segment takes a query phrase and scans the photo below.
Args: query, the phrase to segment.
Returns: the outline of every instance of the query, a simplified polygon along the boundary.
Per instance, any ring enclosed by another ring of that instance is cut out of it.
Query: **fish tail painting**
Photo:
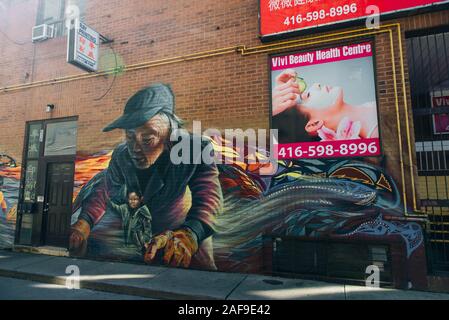
[[[245,161],[218,165],[219,179],[223,193],[223,207],[215,222],[215,232],[211,249],[218,270],[242,272],[261,272],[262,264],[262,253],[266,236],[315,238],[346,239],[364,235],[380,239],[390,237],[400,237],[404,243],[408,258],[423,244],[422,227],[415,223],[386,221],[384,215],[402,217],[400,194],[396,185],[392,178],[380,168],[370,164],[352,160],[294,160],[278,162],[277,170],[270,175],[259,175],[259,169],[267,164],[249,164]],[[76,175],[77,197],[74,208],[78,210],[82,206],[83,198],[104,179],[104,171],[107,167],[110,153],[106,151],[95,157],[81,157],[77,163],[77,168],[83,168],[83,177]],[[135,256],[135,251],[125,251],[121,245],[122,233],[110,230],[103,224],[96,232],[93,228],[90,252],[98,255],[115,256],[121,259],[140,259]],[[218,158],[222,157],[234,156],[240,152],[227,141],[218,139],[213,145]],[[86,162],[97,164],[90,174]],[[244,154],[246,160],[251,156]],[[260,154],[265,151],[257,150]]]
[[[236,271],[244,271],[253,272],[260,267],[264,235],[298,237],[343,239],[359,234],[367,233],[381,237],[393,234],[400,235],[407,243],[408,256],[423,243],[421,227],[413,225],[413,235],[409,231],[410,224],[398,223],[396,228],[378,232],[360,228],[367,221],[373,220],[372,227],[382,219],[383,214],[401,215],[399,194],[393,180],[378,168],[361,162],[307,160],[309,161],[293,161],[282,165],[276,174],[269,178],[264,187],[260,187],[256,199],[241,199],[246,190],[233,189],[227,196],[226,207],[223,213],[218,219],[218,231],[214,238],[214,249],[217,260],[221,260],[226,267]],[[239,169],[233,168],[232,176],[246,175],[241,181],[247,180],[247,173]],[[407,242],[410,236],[421,240]],[[229,168],[223,171],[230,175]],[[255,258],[257,261],[247,261]],[[225,185],[228,178],[224,178]]]

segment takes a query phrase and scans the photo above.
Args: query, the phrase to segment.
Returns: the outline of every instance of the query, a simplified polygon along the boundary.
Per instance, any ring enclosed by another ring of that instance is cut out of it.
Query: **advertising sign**
[[[365,18],[372,13],[369,7],[373,5],[377,7],[380,14],[385,15],[420,7],[441,5],[449,2],[445,0],[379,0],[375,1],[369,0],[295,0],[260,0],[260,33],[262,37],[282,33],[301,30],[350,21]]]
[[[74,28],[71,29],[68,34],[68,62],[85,70],[88,71],[94,72],[98,70],[99,51],[100,38],[100,34],[82,22],[77,20]]]
[[[272,129],[277,129],[279,141],[277,152],[279,159],[298,159],[379,156],[381,152],[379,137],[379,127],[373,59],[373,45],[369,42],[360,43],[305,52],[300,52],[284,55],[270,56],[272,97],[271,122]]]
[[[445,113],[439,114],[433,114],[433,126],[434,134],[449,134],[449,114]],[[449,90],[445,90],[441,93],[434,93],[431,98],[431,104],[432,108],[449,108]]]

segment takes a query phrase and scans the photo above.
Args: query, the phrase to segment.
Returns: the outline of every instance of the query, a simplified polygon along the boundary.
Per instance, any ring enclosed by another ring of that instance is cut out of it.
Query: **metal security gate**
[[[351,241],[342,241],[315,239],[317,240],[292,238],[284,237],[286,238],[273,238],[273,268],[272,270],[275,275],[298,276],[305,278],[339,281],[346,283],[365,284],[367,276],[367,266],[378,266],[380,273],[380,285],[383,287],[389,287],[393,286],[393,280],[391,254],[389,245],[368,242],[364,240],[362,244]]]
[[[449,27],[411,33],[407,34],[407,49],[415,134],[418,172],[419,179],[417,185],[420,201],[420,209],[428,214],[429,220],[428,235],[428,255],[431,262],[431,268],[433,272],[444,271],[449,271]]]

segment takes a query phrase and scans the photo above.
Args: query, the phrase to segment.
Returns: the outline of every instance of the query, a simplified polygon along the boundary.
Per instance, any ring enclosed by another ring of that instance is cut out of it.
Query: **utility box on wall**
[[[33,215],[31,214],[23,214],[21,220],[21,224],[19,240],[19,244],[24,245],[31,245],[32,243],[32,233],[33,219]]]
[[[16,231],[18,231],[18,237],[16,241],[16,245],[20,245],[37,246],[41,244],[41,233],[42,219],[42,215],[38,213],[21,213],[20,216],[20,228]]]

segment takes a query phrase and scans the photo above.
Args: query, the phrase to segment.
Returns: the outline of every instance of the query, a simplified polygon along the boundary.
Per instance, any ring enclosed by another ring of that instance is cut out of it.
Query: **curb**
[[[80,288],[111,293],[123,294],[141,297],[164,300],[221,300],[214,297],[188,294],[182,294],[170,292],[137,287],[120,285],[84,280],[80,280]],[[66,277],[62,276],[52,276],[32,273],[22,272],[0,269],[0,276],[18,279],[65,286],[66,284]]]
[[[38,254],[50,256],[61,257],[70,257],[68,249],[64,249],[55,247],[48,246],[40,247],[34,247],[22,245],[13,245],[12,249],[12,252],[23,253]]]

